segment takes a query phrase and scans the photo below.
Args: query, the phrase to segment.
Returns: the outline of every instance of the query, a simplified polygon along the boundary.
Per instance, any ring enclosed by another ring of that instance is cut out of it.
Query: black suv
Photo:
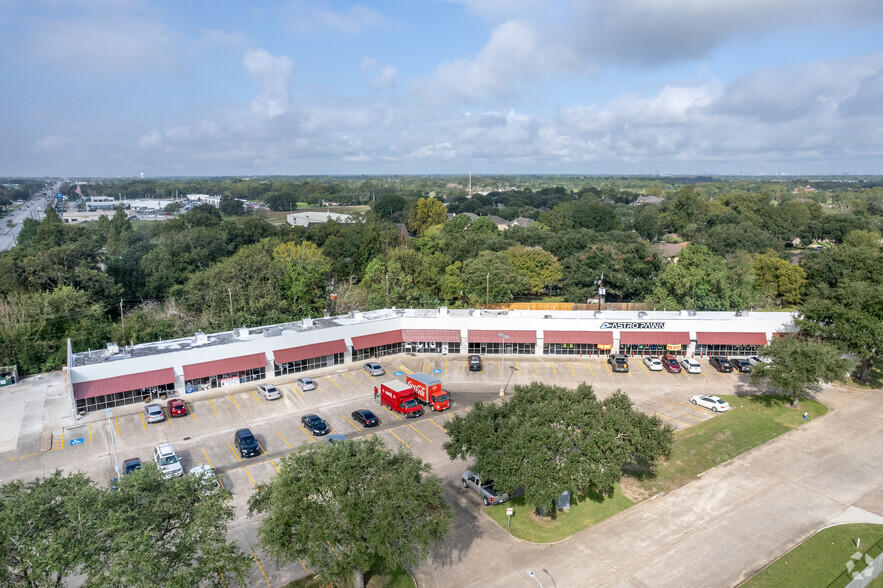
[[[610,364],[613,372],[629,372],[629,368],[628,364],[627,359],[624,355],[616,354],[614,355],[610,355],[607,360],[607,363]]]
[[[741,373],[751,373],[751,365],[747,359],[734,359],[731,363],[735,369],[737,371]]]
[[[236,431],[234,435],[234,443],[239,452],[242,457],[254,457],[260,455],[261,451],[259,443],[250,430],[251,429],[244,428]]]
[[[468,358],[469,371],[482,371],[482,361],[479,355],[470,355]]]
[[[733,367],[727,358],[722,356],[711,356],[709,360],[710,365],[714,367],[717,371],[722,372],[728,373],[733,371]]]

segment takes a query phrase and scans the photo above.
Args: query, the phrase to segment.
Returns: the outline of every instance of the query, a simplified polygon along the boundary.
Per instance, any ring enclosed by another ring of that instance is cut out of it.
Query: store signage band
[[[660,322],[603,322],[600,328],[605,329],[618,329],[622,330],[635,329],[642,330],[657,329],[661,330],[665,329],[665,321]]]

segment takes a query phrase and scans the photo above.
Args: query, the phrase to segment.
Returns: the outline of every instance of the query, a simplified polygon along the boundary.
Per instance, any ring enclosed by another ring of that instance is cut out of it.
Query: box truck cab
[[[381,384],[380,393],[380,399],[381,405],[386,407],[391,411],[403,414],[407,417],[418,417],[422,415],[423,411],[415,396],[414,391],[411,386],[397,380],[392,380]]]
[[[419,403],[429,406],[431,411],[442,411],[448,409],[451,405],[449,394],[442,389],[442,383],[440,379],[425,372],[417,372],[407,376],[407,382],[412,388]]]

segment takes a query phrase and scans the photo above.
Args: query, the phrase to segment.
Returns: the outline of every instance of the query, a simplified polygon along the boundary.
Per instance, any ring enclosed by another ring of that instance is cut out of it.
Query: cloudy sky
[[[360,4],[342,1],[0,0],[0,175],[118,176],[311,174],[520,173],[633,174],[676,173],[767,174],[883,173],[883,0],[374,0]]]

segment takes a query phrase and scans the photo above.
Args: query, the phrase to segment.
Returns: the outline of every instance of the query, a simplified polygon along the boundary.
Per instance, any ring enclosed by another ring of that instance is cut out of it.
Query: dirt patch
[[[622,476],[620,483],[620,489],[623,495],[634,503],[640,502],[648,498],[650,495],[649,491],[640,485],[639,481],[629,476]]]

